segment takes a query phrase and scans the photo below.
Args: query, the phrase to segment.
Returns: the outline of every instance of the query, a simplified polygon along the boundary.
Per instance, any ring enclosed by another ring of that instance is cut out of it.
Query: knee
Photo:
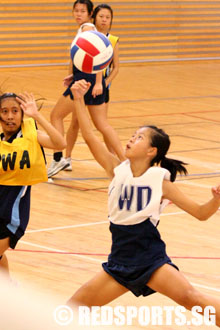
[[[68,112],[69,108],[68,110],[67,107],[66,108],[64,103],[63,105],[61,101],[59,101],[55,106],[51,112],[50,115],[50,119],[52,123],[57,121],[62,120],[66,117],[69,112],[72,112],[70,111]]]
[[[70,306],[86,306],[91,307],[93,304],[95,297],[97,294],[98,293],[94,292],[88,290],[87,292],[86,286],[84,286],[78,290],[68,301],[67,304]]]
[[[61,119],[62,119],[62,115],[60,114],[58,113],[60,112],[55,111],[51,111],[50,115],[50,119],[51,123],[53,123],[58,120]]]
[[[71,129],[74,130],[78,130],[79,129],[79,125],[77,119],[73,121],[72,121],[70,125]]]
[[[185,290],[183,294],[179,297],[178,302],[179,304],[183,306],[187,309],[191,309],[194,306],[200,306],[201,302],[201,296],[200,292],[193,288],[194,287],[190,287],[186,290]]]
[[[102,122],[98,122],[94,123],[94,124],[96,128],[100,133],[105,134],[111,126],[110,126],[108,122],[104,121]]]

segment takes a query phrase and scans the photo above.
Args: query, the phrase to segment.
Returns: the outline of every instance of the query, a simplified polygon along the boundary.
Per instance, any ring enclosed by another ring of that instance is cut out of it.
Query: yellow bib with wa
[[[37,132],[34,120],[31,118],[24,120],[21,126],[22,133],[22,137],[16,138],[10,144],[6,141],[0,141],[0,185],[6,185],[10,186],[15,185],[31,185],[42,182],[47,181],[47,175],[45,162],[41,147],[37,140]]]

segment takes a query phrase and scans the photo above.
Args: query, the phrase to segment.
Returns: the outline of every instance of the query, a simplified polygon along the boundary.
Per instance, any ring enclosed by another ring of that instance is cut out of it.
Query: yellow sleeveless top
[[[0,184],[9,186],[16,185],[31,185],[42,182],[47,181],[47,175],[45,162],[41,147],[37,140],[37,132],[35,122],[32,118],[24,120],[21,126],[22,133],[23,137],[15,138],[10,144],[6,141],[0,141]]]
[[[119,37],[109,34],[108,36],[107,36],[110,41],[112,45],[114,51],[114,48],[119,39]],[[108,69],[111,64],[110,62],[110,64],[107,68],[103,70],[103,72],[104,78],[106,75],[106,70],[108,70]],[[107,77],[109,74],[108,72]]]

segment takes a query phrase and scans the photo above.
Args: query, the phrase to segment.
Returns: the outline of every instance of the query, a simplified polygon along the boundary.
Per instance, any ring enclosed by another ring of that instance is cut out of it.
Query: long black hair
[[[17,94],[13,93],[2,93],[4,94],[0,95],[0,108],[1,106],[2,100],[7,98],[11,98],[9,97],[14,98],[16,99],[17,96],[18,98]]]
[[[73,5],[73,11],[75,7],[77,4],[84,4],[88,7],[87,8],[89,15],[91,15],[93,11],[93,4],[91,0],[76,0]]]
[[[112,24],[113,18],[113,11],[111,7],[107,4],[99,4],[101,5],[97,5],[94,10],[93,13],[92,17],[93,19],[93,23],[95,26],[96,22],[96,17],[98,13],[101,9],[106,9],[110,11],[111,15],[111,18],[110,29]]]
[[[19,103],[16,99],[17,98],[22,99],[21,96],[20,96],[15,93],[10,93],[11,92],[7,93],[4,93],[0,95],[0,109],[2,105],[2,100],[6,99],[7,98],[11,98],[15,99],[17,103]],[[47,99],[43,98],[45,97],[40,97],[36,99],[35,98],[35,103],[36,101],[38,110],[39,112],[42,107],[44,103],[42,102]],[[22,109],[21,108],[22,114],[22,119],[24,114]],[[38,101],[42,101],[41,103]]]
[[[165,133],[162,129],[157,128],[156,126],[151,125],[142,126],[145,128],[149,128],[152,130],[151,137],[151,146],[157,148],[157,154],[151,161],[150,165],[152,166],[155,164],[160,164],[160,166],[168,170],[171,174],[171,182],[175,181],[177,173],[184,174],[186,175],[188,173],[187,170],[184,165],[188,165],[187,164],[181,161],[175,159],[169,158],[166,157],[166,155],[170,146],[170,140],[169,135]]]

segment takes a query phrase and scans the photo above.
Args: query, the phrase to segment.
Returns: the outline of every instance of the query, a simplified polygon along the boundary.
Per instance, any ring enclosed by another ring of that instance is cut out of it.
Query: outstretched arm
[[[68,75],[65,77],[64,76],[63,83],[64,87],[68,87],[72,81],[73,79],[73,64],[72,60],[70,60],[69,67]]]
[[[213,197],[207,202],[201,205],[195,202],[187,196],[182,192],[179,189],[175,184],[169,181],[165,180],[164,179],[163,186],[163,198],[169,199],[171,201],[176,205],[185,211],[198,219],[202,221],[206,220],[216,212],[220,206],[220,185],[212,188],[212,193]]]
[[[106,171],[107,175],[111,178],[115,175],[113,171],[116,166],[120,164],[119,159],[109,152],[105,146],[94,133],[91,123],[82,98],[81,97],[88,89],[91,83],[87,83],[85,80],[81,80],[74,83],[71,88],[74,98],[75,108],[79,124],[83,137],[94,157],[97,161]]]
[[[39,123],[43,128],[46,132],[41,131],[37,129],[37,136],[39,144],[44,147],[48,148],[61,150],[65,148],[66,144],[65,140],[61,134],[42,116],[38,110],[32,93],[27,93],[22,94],[21,93],[17,99],[18,103],[19,102],[22,109],[25,115],[31,117]]]
[[[103,72],[101,71],[102,72],[98,72],[96,75],[96,81],[94,86],[92,90],[92,96],[95,97],[102,94],[103,92],[102,80]]]

